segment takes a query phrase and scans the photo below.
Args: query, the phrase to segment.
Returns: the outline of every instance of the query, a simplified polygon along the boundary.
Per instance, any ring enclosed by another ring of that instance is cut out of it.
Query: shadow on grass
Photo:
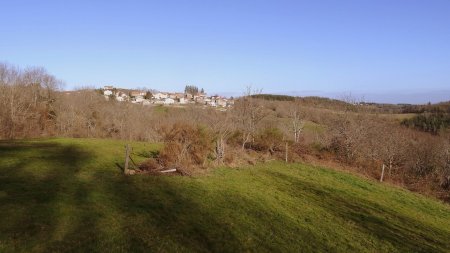
[[[78,211],[86,201],[87,191],[83,184],[77,181],[75,175],[79,170],[84,162],[91,159],[90,154],[73,145],[61,145],[57,143],[8,142],[2,141],[0,145],[0,157],[8,158],[9,163],[0,163],[0,215],[1,219],[0,226],[0,249],[7,251],[35,251],[42,252],[58,250],[74,250],[81,245],[72,244],[61,249],[58,245],[65,241],[78,241],[87,234],[92,238],[96,237],[95,225],[95,216],[84,213]],[[76,219],[84,221],[79,223],[74,223],[72,217],[63,217],[67,215],[83,214]],[[65,222],[66,226],[60,223]],[[36,173],[40,173],[37,177]]]
[[[91,154],[85,152],[77,146],[54,143],[43,143],[21,142],[9,143],[1,142],[0,147],[0,155],[10,157],[11,162],[5,165],[0,164],[0,217],[3,217],[0,226],[0,251],[33,251],[37,252],[60,251],[102,252],[109,251],[147,252],[152,251],[186,251],[240,252],[260,248],[269,251],[277,250],[277,246],[261,238],[270,239],[272,235],[260,235],[266,231],[253,231],[251,226],[232,224],[234,220],[213,208],[204,208],[215,204],[209,203],[203,206],[202,200],[208,189],[187,190],[185,185],[177,185],[178,181],[168,177],[152,177],[146,176],[126,177],[116,170],[92,172],[93,177],[88,180],[81,180],[78,174],[85,163],[96,158]],[[225,208],[230,208],[230,201],[237,207],[243,203],[241,212],[248,211],[256,223],[262,214],[270,223],[277,223],[276,227],[281,227],[288,222],[282,219],[272,220],[273,214],[265,210],[264,206],[237,195],[231,196],[217,196],[213,203],[220,203]],[[51,166],[42,170],[45,175],[37,177],[35,173],[40,170],[40,166]],[[107,238],[110,233],[118,238]],[[267,224],[268,228],[275,225]],[[278,239],[278,244],[284,242]]]
[[[308,247],[311,251],[322,241],[307,231],[300,229],[288,219],[282,215],[273,212],[262,203],[258,203],[250,198],[222,189],[216,192],[208,193],[208,188],[199,187],[194,189],[183,183],[179,185],[169,177],[116,177],[110,174],[107,180],[102,174],[103,181],[111,182],[106,190],[114,196],[115,209],[120,213],[124,214],[128,219],[122,221],[123,228],[128,240],[126,250],[132,252],[144,252],[152,249],[157,251],[230,252],[238,252],[255,251],[264,252],[285,251],[304,252]]]
[[[100,168],[84,168],[84,164],[96,159],[95,154],[85,152],[77,145],[62,145],[55,142],[38,143],[28,142],[0,142],[0,158],[8,157],[8,162],[0,163],[0,251],[48,252],[61,251],[96,252],[200,251],[215,252],[270,251],[335,251],[335,248],[329,248],[320,236],[301,228],[292,220],[299,217],[288,217],[253,199],[253,195],[224,188],[212,190],[206,186],[181,178],[139,176],[125,177],[111,165],[111,171]],[[354,223],[360,232],[377,237],[403,252],[444,252],[449,249],[448,233],[398,213],[388,207],[349,195],[332,193],[332,188],[322,187],[276,171],[267,171],[273,188],[278,189],[294,198],[301,198],[300,194],[309,194],[315,203],[337,217]],[[87,169],[92,177],[80,177]],[[36,172],[42,172],[43,176],[36,176]]]
[[[267,173],[271,176],[279,179],[274,181],[279,189],[286,192],[291,192],[293,198],[302,198],[301,194],[308,194],[311,198],[316,200],[315,204],[319,205],[333,215],[346,221],[352,221],[361,232],[374,236],[392,245],[393,247],[405,252],[450,252],[450,233],[441,229],[423,223],[415,219],[406,216],[397,212],[389,206],[381,206],[380,204],[364,199],[349,195],[343,192],[337,193],[330,187],[322,187],[318,184],[314,184],[274,171],[268,171]]]
[[[181,189],[177,189],[171,182],[168,182],[166,177],[154,177],[148,180],[149,187],[138,187],[132,178],[120,177],[122,178],[111,178],[108,191],[114,192],[116,208],[127,215],[131,219],[124,221],[129,242],[129,250],[134,252],[139,251],[144,251],[150,248],[163,250],[186,250],[203,251],[207,249],[211,251],[235,251],[239,248],[239,244],[231,231],[225,226],[219,222],[205,210],[191,200],[183,195]],[[133,219],[140,220],[142,224],[134,224]]]

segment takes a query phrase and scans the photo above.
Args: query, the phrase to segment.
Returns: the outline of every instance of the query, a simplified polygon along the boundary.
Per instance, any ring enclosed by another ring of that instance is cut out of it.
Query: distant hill
[[[432,113],[450,113],[450,101],[445,101],[447,102],[443,102],[432,104],[431,103],[425,104],[390,104],[386,103],[364,102],[358,102],[359,105],[364,105],[374,111],[382,113],[423,113],[427,112]],[[310,106],[326,108],[337,109],[343,108],[347,109],[351,106],[357,104],[355,103],[348,102],[341,100],[324,97],[312,96],[301,97],[299,96],[295,96],[272,94],[258,94],[256,95],[252,95],[252,97],[265,100],[272,101],[293,101],[297,100],[302,104],[306,106]]]
[[[293,101],[297,100],[300,103],[306,106],[312,106],[330,108],[336,108],[347,107],[352,104],[346,102],[341,100],[333,99],[324,97],[312,96],[303,97],[295,96],[284,95],[270,94],[259,94],[255,95],[252,95],[252,97],[260,99],[262,99],[270,101]]]
[[[299,97],[290,96],[286,95],[266,94],[257,94],[255,95],[251,95],[251,97],[268,100],[273,101],[293,101]]]

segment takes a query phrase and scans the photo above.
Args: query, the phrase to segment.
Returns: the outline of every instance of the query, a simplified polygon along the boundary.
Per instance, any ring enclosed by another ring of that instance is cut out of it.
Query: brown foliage
[[[211,138],[208,134],[205,129],[187,124],[183,123],[176,123],[172,126],[161,129],[165,145],[161,151],[158,160],[160,164],[167,168],[176,168],[180,170],[189,170],[195,168],[204,168],[206,164],[208,156],[211,152]]]
[[[54,129],[53,120],[55,116],[53,106],[55,99],[55,91],[62,83],[54,77],[47,73],[45,69],[41,68],[28,68],[23,70],[10,65],[0,63],[0,138],[5,138],[10,139],[40,136],[53,133]]]
[[[257,135],[255,139],[255,143],[253,144],[252,149],[258,151],[270,152],[270,154],[274,154],[275,152],[280,151],[284,149],[283,146],[285,142],[283,141],[284,137],[281,131],[277,128],[268,128],[264,129]]]
[[[151,158],[144,161],[144,162],[139,165],[139,169],[143,171],[152,172],[156,172],[160,170],[161,169],[161,165],[159,165],[157,161],[153,158]]]

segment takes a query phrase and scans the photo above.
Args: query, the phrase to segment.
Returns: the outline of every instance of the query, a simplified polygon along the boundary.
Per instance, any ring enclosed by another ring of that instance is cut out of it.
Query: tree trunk
[[[130,148],[129,144],[126,144],[126,154],[125,158],[124,173],[125,174],[127,175],[130,174],[130,170],[128,168],[129,164]]]
[[[392,158],[389,162],[389,179],[391,177],[392,163]]]
[[[286,141],[285,148],[285,161],[287,164],[288,160],[288,144]]]
[[[245,145],[248,141],[249,137],[249,134],[244,134],[245,138],[243,138],[242,149],[243,151],[245,149]]]
[[[224,142],[222,138],[219,138],[216,142],[216,152],[217,158],[216,158],[218,163],[221,164],[223,161],[225,153],[225,147]]]

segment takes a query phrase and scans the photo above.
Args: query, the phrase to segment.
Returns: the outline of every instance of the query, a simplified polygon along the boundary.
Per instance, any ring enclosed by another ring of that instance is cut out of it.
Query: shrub
[[[173,167],[180,170],[204,167],[208,156],[212,150],[212,142],[210,137],[206,130],[202,128],[183,123],[176,123],[170,128],[162,129],[165,146],[161,151],[158,158],[159,163],[166,168]]]
[[[259,151],[267,151],[273,154],[277,151],[278,151],[282,150],[283,144],[283,133],[277,128],[267,128],[260,132],[257,136],[257,137],[253,146],[252,146],[254,150]]]
[[[416,116],[410,119],[406,119],[402,121],[402,124],[408,127],[415,128],[422,131],[427,132],[434,134],[438,134],[442,130],[450,127],[450,114],[440,113],[425,113]]]
[[[158,171],[161,167],[155,159],[151,158],[144,161],[144,162],[139,165],[139,169],[143,171],[155,172]]]
[[[427,136],[429,137],[424,137],[413,140],[409,143],[406,156],[406,168],[410,170],[408,174],[412,176],[423,177],[437,171],[439,167],[440,144],[439,141],[431,136]]]

